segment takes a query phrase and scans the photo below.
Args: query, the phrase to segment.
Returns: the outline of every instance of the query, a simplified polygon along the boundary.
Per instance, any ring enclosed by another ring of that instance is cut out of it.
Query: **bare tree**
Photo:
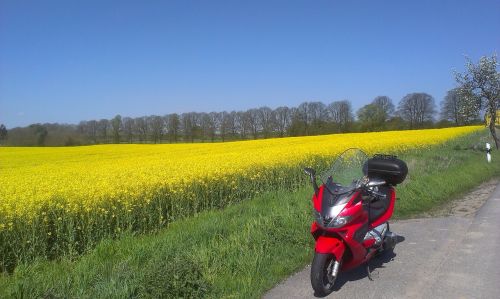
[[[304,132],[305,136],[310,134],[310,130],[309,126],[310,122],[309,115],[310,117],[309,108],[309,102],[305,102],[300,104],[297,108],[295,116],[296,127],[302,125]]]
[[[229,114],[229,130],[230,134],[233,139],[238,137],[239,132],[239,127],[237,121],[237,112],[235,111],[231,111]]]
[[[214,138],[215,132],[215,125],[212,119],[208,113],[201,113],[200,116],[201,140],[204,141],[208,138]]]
[[[192,113],[185,113],[181,114],[181,125],[184,136],[184,141],[189,141],[194,142],[195,133],[196,127],[196,119],[195,114],[191,112]]]
[[[122,120],[123,133],[125,138],[128,143],[132,143],[133,142],[134,126],[134,121],[132,118],[128,117],[124,117]]]
[[[213,126],[213,130],[211,131],[211,135],[210,137],[212,142],[216,141],[215,140],[215,138],[218,132],[220,133],[221,129],[221,122],[222,124],[221,114],[216,112],[210,112],[209,115],[211,122]]]
[[[247,124],[245,112],[241,111],[237,111],[235,117],[235,122],[238,129],[240,135],[239,135],[241,139],[246,139],[248,134],[250,130],[248,125]]]
[[[246,112],[245,112],[249,127],[250,127],[251,133],[254,139],[257,139],[260,131],[260,129],[259,114],[258,109],[251,109]]]
[[[140,142],[147,142],[147,137],[149,132],[149,128],[147,120],[147,117],[143,116],[145,117],[139,117],[134,119],[134,124],[135,126],[134,130],[138,136]]]
[[[275,115],[276,129],[280,137],[283,137],[286,133],[290,125],[291,121],[291,115],[290,110],[287,106],[283,106],[275,109],[274,114]]]
[[[295,109],[293,109],[293,113],[291,113],[291,126],[290,130],[293,135],[308,135],[320,133],[328,120],[328,112],[324,104],[320,102],[303,102]]]
[[[230,112],[224,111],[220,113],[219,114],[220,123],[219,130],[220,136],[223,142],[229,139],[235,138],[237,137],[239,132],[238,133],[237,113],[234,111]]]
[[[192,122],[193,127],[192,128],[193,142],[197,139],[201,139],[201,133],[202,135],[201,127],[201,123],[200,125],[201,119],[201,114],[196,112],[191,112]]]
[[[308,102],[308,116],[307,118],[309,122],[310,132],[312,134],[320,134],[324,132],[325,128],[328,118],[328,112],[324,103],[320,102]]]
[[[77,129],[78,132],[84,136],[87,140],[87,142],[92,142],[90,143],[96,144],[97,142],[97,121],[93,120],[89,121],[82,121],[78,124]]]
[[[448,91],[444,99],[441,103],[441,109],[440,116],[441,114],[441,119],[451,121],[456,125],[461,124],[461,116],[459,112],[459,106],[460,104],[459,99],[459,95],[456,88]]]
[[[87,123],[88,125],[88,133],[92,140],[95,145],[97,143],[97,139],[98,123],[96,120],[92,120]]]
[[[167,132],[169,137],[169,141],[172,142],[177,142],[179,134],[180,120],[180,118],[178,114],[174,113],[168,115]]]
[[[410,93],[403,98],[400,102],[398,106],[398,114],[406,121],[410,123],[410,129],[413,129],[417,127],[422,127],[426,121],[432,121],[435,110],[434,98],[426,93]]]
[[[441,119],[452,121],[456,125],[460,125],[469,124],[478,118],[478,110],[474,109],[474,105],[468,105],[462,98],[460,94],[460,90],[457,88],[449,90],[441,104]]]
[[[340,101],[340,126],[341,132],[348,132],[352,123],[354,120],[351,104],[348,100],[342,100],[344,101]]]
[[[338,132],[347,132],[350,126],[354,119],[350,102],[347,100],[340,101],[335,101],[327,106],[328,115],[330,120],[334,125]]]
[[[499,139],[496,134],[495,125],[497,118],[497,112],[500,107],[500,74],[497,70],[498,64],[496,54],[489,57],[485,56],[481,57],[478,64],[474,64],[471,60],[467,58],[466,63],[466,71],[463,73],[456,73],[455,78],[459,85],[459,93],[469,107],[473,107],[477,111],[484,109],[489,119],[489,126],[490,132],[495,142],[496,148],[499,149],[500,143]]]
[[[294,107],[290,108],[290,124],[287,130],[287,134],[290,136],[300,136],[305,135],[305,126],[301,111],[299,111],[298,107]]]
[[[190,141],[192,136],[192,125],[191,120],[187,113],[184,113],[180,114],[180,129],[182,132],[183,137],[183,141],[186,142]]]
[[[263,137],[265,138],[269,138],[272,134],[274,130],[274,115],[272,110],[268,107],[260,107],[258,110],[258,120],[259,124],[262,129]]]
[[[308,117],[311,123],[317,122],[318,121],[322,121],[326,120],[327,116],[327,112],[325,103],[319,102],[310,102],[308,103],[307,103],[309,108],[308,111],[309,116]]]
[[[384,122],[388,120],[394,114],[395,110],[394,104],[393,103],[391,99],[387,96],[377,96],[372,102],[372,104],[376,105],[382,113],[383,119]]]
[[[218,112],[219,126],[219,135],[222,141],[223,142],[224,142],[227,136],[228,129],[227,126],[227,111],[222,111],[224,112]]]
[[[164,133],[165,124],[164,123],[164,119],[160,116],[152,116],[148,117],[148,125],[151,129],[151,133],[152,141],[155,143],[161,143],[161,140]]]
[[[110,122],[113,135],[113,139],[114,143],[120,143],[120,132],[122,129],[122,119],[120,115],[116,115]]]
[[[98,121],[97,126],[98,135],[101,137],[102,141],[102,142],[107,143],[108,141],[108,134],[109,124],[109,120],[105,119],[102,119]]]

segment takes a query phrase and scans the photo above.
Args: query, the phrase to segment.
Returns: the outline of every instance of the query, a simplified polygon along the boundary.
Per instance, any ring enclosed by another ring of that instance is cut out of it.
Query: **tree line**
[[[442,108],[439,122],[434,122],[436,113],[434,98],[426,93],[412,93],[405,96],[396,107],[388,96],[378,96],[371,103],[364,106],[354,113],[350,102],[346,100],[336,101],[326,104],[319,101],[305,102],[296,107],[281,106],[275,109],[263,107],[241,111],[203,112],[173,113],[165,115],[154,115],[131,118],[118,115],[111,119],[106,119],[83,121],[76,125],[58,124],[34,124],[27,127],[6,130],[5,126],[0,125],[0,137],[3,143],[9,145],[33,146],[56,145],[76,145],[114,143],[216,142],[277,137],[315,135],[337,133],[428,128],[470,124],[479,121],[477,112],[464,117],[456,111],[460,105],[460,98],[457,91],[453,90],[448,92],[442,104]]]

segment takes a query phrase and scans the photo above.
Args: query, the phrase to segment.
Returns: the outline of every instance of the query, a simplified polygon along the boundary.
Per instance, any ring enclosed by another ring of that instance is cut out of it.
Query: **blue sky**
[[[322,101],[326,103],[341,99],[350,99],[355,110],[379,95],[388,95],[396,103],[406,94],[412,92],[427,92],[440,102],[448,89],[454,88],[453,69],[463,70],[464,54],[476,60],[483,55],[490,55],[500,49],[500,1],[231,1],[34,1],[0,0],[0,122],[10,128],[38,122],[76,123],[81,120],[110,118],[117,114],[124,116],[161,115],[174,112],[238,110],[267,105],[273,108],[282,105],[294,106],[304,101]]]

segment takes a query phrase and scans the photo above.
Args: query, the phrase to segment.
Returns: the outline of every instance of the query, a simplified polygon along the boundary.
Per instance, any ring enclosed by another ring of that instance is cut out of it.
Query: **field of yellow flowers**
[[[460,127],[444,129],[345,134],[219,143],[145,145],[108,145],[50,148],[0,148],[0,272],[12,270],[18,262],[32,260],[37,257],[54,258],[63,255],[77,255],[92,247],[103,238],[117,236],[123,231],[150,232],[163,227],[173,220],[208,209],[219,208],[269,189],[290,189],[302,184],[306,178],[302,173],[301,166],[310,165],[324,168],[340,152],[351,147],[358,147],[369,153],[398,153],[411,149],[428,147],[481,129],[483,127]]]

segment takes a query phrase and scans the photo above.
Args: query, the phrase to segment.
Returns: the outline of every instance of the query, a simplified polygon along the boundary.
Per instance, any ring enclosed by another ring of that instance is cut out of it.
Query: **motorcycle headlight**
[[[325,228],[338,228],[342,227],[348,223],[351,219],[351,216],[347,216],[339,217],[341,216],[336,217],[332,220],[331,218],[324,218],[318,211],[314,210],[314,216],[317,223],[321,226]]]
[[[329,226],[336,228],[338,228],[342,227],[348,223],[351,219],[351,217],[349,216],[344,216],[342,217],[338,216],[331,222]]]

